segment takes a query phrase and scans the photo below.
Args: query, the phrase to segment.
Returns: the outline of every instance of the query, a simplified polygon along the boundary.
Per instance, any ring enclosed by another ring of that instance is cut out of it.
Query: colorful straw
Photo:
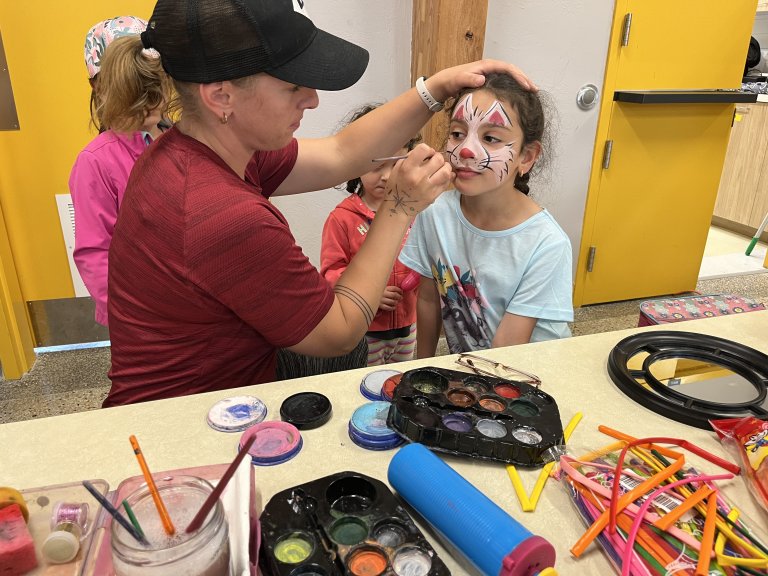
[[[135,539],[140,543],[144,545],[148,545],[148,543],[144,536],[139,534],[135,529],[120,513],[89,481],[85,480],[81,482],[85,488],[120,525]]]
[[[141,469],[151,495],[160,516],[160,518],[166,533],[170,536],[174,535],[176,531],[165,506],[161,498],[156,485],[145,460],[141,449],[135,436],[131,435],[129,439]]]
[[[186,532],[190,533],[199,529],[205,519],[212,509],[243,459],[247,455],[258,434],[253,434],[240,449],[234,460],[227,469],[218,483],[204,502],[200,510],[186,528]]]

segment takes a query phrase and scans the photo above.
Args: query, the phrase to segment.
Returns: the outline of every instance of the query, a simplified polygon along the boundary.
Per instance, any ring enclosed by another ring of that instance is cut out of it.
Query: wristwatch
[[[432,95],[427,88],[425,84],[426,76],[421,76],[416,81],[415,86],[419,95],[424,103],[431,112],[438,112],[442,110],[444,106],[443,102],[438,102]]]

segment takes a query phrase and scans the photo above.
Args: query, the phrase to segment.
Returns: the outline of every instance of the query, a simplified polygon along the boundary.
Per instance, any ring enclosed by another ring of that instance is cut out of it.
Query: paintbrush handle
[[[227,469],[218,483],[214,488],[186,529],[187,534],[193,532],[200,528],[203,522],[217,501],[238,467],[256,439],[257,435],[253,434],[242,447],[234,460]]]
[[[89,482],[84,480],[82,483],[85,488],[120,525],[134,538],[139,542],[143,544],[147,544],[146,539],[140,535],[135,529],[105,497]]]

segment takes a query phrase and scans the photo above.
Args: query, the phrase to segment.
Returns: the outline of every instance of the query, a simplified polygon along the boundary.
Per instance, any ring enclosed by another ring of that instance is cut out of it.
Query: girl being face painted
[[[461,192],[480,192],[499,187],[509,182],[513,186],[515,176],[521,168],[525,170],[527,166],[521,164],[521,149],[523,135],[516,112],[510,105],[498,100],[492,93],[486,90],[479,90],[465,96],[456,106],[451,120],[446,150],[456,175],[456,187]]]

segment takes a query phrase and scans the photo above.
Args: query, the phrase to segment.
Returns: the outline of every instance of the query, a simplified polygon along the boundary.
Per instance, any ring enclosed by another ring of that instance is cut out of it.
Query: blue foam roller
[[[428,523],[457,549],[482,573],[489,576],[532,576],[555,565],[555,550],[547,540],[530,532],[423,445],[414,443],[402,447],[391,460],[388,470],[388,482]]]

